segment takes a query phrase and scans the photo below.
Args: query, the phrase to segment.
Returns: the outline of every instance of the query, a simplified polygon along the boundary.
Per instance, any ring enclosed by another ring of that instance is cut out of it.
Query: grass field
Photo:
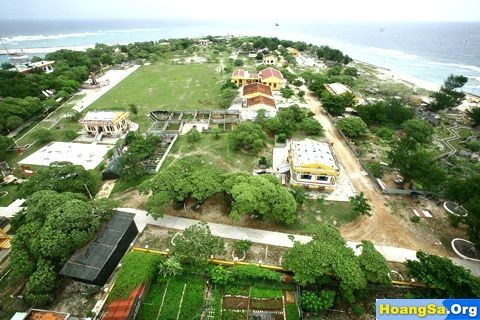
[[[241,151],[234,150],[228,143],[228,134],[221,134],[216,139],[213,134],[201,134],[201,139],[195,143],[188,142],[186,136],[179,136],[173,147],[162,168],[166,167],[174,161],[188,155],[201,155],[204,160],[228,171],[232,171],[236,172],[240,171],[250,173],[258,163],[258,159],[262,154],[266,157],[269,164],[271,164],[272,158],[272,147],[273,141],[258,155],[253,154]]]
[[[154,64],[141,67],[106,93],[91,105],[87,110],[118,110],[122,109],[127,110],[130,104],[138,105],[138,115],[132,116],[132,120],[139,123],[142,133],[152,124],[148,117],[149,112],[156,110],[186,110],[199,109],[203,110],[218,109],[218,101],[221,83],[221,79],[216,70],[218,64],[187,64],[183,65],[163,64]]]

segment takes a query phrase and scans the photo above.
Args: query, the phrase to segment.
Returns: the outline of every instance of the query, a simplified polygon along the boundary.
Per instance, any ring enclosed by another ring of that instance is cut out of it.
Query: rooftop
[[[244,86],[243,89],[243,96],[249,95],[255,93],[261,93],[269,96],[272,97],[272,91],[270,87],[261,83],[252,83],[254,84],[249,84]]]
[[[112,121],[117,117],[126,113],[125,111],[89,111],[82,120],[85,121]]]
[[[260,71],[260,75],[262,79],[266,79],[272,77],[274,77],[284,80],[284,78],[282,74],[279,70],[270,67]]]
[[[248,98],[247,101],[247,107],[255,106],[256,105],[263,104],[271,107],[276,108],[276,105],[273,99],[263,96],[255,96],[257,97]]]
[[[70,315],[67,313],[52,311],[35,309],[31,309],[27,312],[18,312],[10,319],[21,320],[64,320],[69,319]]]
[[[321,142],[310,139],[304,139],[306,140],[299,141],[295,140],[291,142],[290,147],[293,152],[293,166],[298,167],[310,164],[321,164],[326,165],[336,170],[339,170],[339,168],[333,154],[332,150],[330,146],[327,142]]]
[[[136,298],[140,297],[146,285],[142,284],[133,291],[130,295],[128,299],[121,299],[115,300],[109,304],[107,308],[107,312],[101,320],[127,320],[130,314]]]
[[[69,260],[63,267],[59,274],[79,279],[84,279],[88,281],[94,281],[98,276],[115,250],[118,244],[130,226],[133,220],[133,214],[117,211],[108,223],[97,235],[95,239],[89,244],[75,252]]]
[[[347,92],[351,92],[351,90],[346,86],[340,83],[332,83],[330,84],[326,84],[327,89],[333,93],[337,95],[339,95]]]
[[[235,69],[232,73],[232,78],[235,77],[246,78],[250,78],[254,79],[258,77],[258,74],[256,73],[249,73],[248,71],[241,69]]]

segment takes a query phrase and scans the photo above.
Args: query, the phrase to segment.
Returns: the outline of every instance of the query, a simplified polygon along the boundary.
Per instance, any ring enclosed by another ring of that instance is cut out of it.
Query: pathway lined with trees
[[[303,235],[292,235],[285,233],[249,228],[213,223],[208,223],[212,234],[219,237],[240,240],[248,239],[253,242],[258,243],[276,246],[293,247],[294,244],[290,237],[293,236],[295,241],[302,243],[307,243],[312,240],[312,237]],[[165,215],[161,218],[155,219],[145,211],[131,208],[118,208],[118,210],[133,213],[135,214],[135,221],[140,232],[144,229],[147,224],[180,230],[182,230],[198,223],[199,220],[185,218]],[[387,261],[394,262],[404,262],[407,260],[417,260],[415,250],[391,246],[381,245],[375,244],[375,248],[384,256]],[[480,264],[458,258],[450,259],[455,263],[471,270],[474,275],[480,276]],[[351,248],[359,255],[361,251],[356,247],[362,243],[347,240],[347,246]]]

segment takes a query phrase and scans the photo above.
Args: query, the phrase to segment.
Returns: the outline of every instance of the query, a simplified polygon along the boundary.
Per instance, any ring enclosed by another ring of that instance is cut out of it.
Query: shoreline
[[[383,80],[388,81],[400,82],[415,88],[419,88],[424,89],[430,91],[438,91],[441,86],[426,80],[421,79],[417,77],[393,71],[390,69],[375,65],[370,63],[355,59],[353,59],[354,62],[361,65],[365,65],[374,69],[378,77]]]

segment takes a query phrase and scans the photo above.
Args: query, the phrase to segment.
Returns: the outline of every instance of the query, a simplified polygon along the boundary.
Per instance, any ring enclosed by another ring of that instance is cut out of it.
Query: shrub
[[[352,306],[352,310],[355,315],[359,317],[360,316],[364,314],[364,309],[359,305],[356,304]]]
[[[286,134],[284,133],[279,133],[277,137],[277,142],[280,143],[285,143],[286,141]]]
[[[354,116],[356,117],[351,117],[339,119],[336,124],[339,129],[348,137],[353,139],[360,138],[364,136],[368,133],[368,128],[365,122],[361,118]]]
[[[211,269],[209,274],[210,276],[211,281],[216,284],[223,285],[227,284],[229,279],[229,274],[225,267],[218,265]]]
[[[468,149],[475,152],[480,151],[480,141],[469,141],[471,142],[467,142],[465,145]]]
[[[308,291],[302,292],[302,307],[305,311],[310,312],[318,312],[329,308],[333,306],[335,297],[335,292],[330,290],[324,290],[317,294],[313,292]]]
[[[420,222],[420,218],[417,216],[415,215],[411,217],[410,220],[411,221],[415,223],[416,223]]]
[[[381,138],[386,139],[386,140],[391,139],[394,134],[394,133],[393,129],[386,127],[381,127],[376,130],[375,135],[376,135]]]
[[[236,265],[231,268],[231,276],[232,280],[245,281],[253,282],[259,280],[278,281],[280,280],[280,276],[277,272],[273,271],[253,265]]]
[[[252,244],[253,243],[249,240],[245,239],[246,240],[239,240],[234,242],[232,246],[233,249],[235,250],[237,254],[242,251],[246,253],[251,248]]]
[[[40,128],[36,130],[33,135],[35,139],[39,140],[42,143],[46,143],[52,141],[54,138],[53,133],[49,130],[44,128]]]
[[[198,131],[194,126],[186,135],[188,142],[193,143],[199,141],[201,137],[200,133]]]
[[[366,164],[367,169],[372,173],[375,178],[382,178],[384,174],[384,166],[382,165],[378,162],[372,161],[368,161]]]
[[[63,134],[66,139],[70,141],[75,139],[78,135],[77,132],[70,130],[66,130],[68,131],[64,131]]]

